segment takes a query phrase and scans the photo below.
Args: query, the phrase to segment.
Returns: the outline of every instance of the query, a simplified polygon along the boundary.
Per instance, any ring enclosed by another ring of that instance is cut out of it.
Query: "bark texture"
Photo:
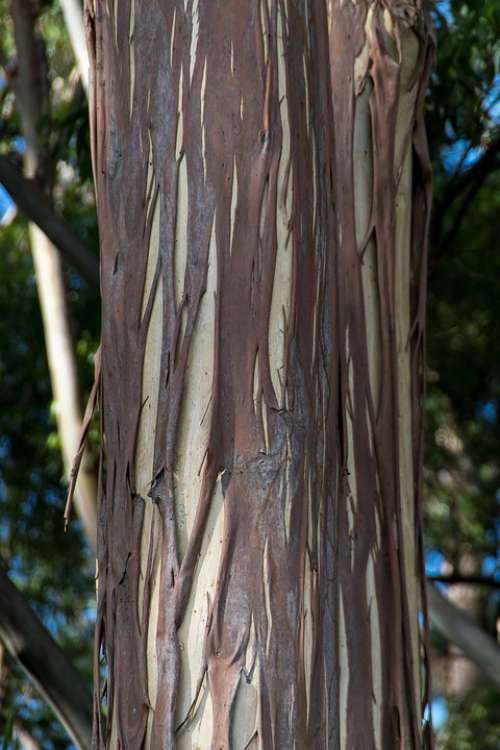
[[[95,742],[98,748],[147,748],[413,750],[423,747],[422,705],[429,698],[420,678],[422,648],[417,611],[423,607],[420,510],[426,237],[430,198],[430,177],[422,111],[432,47],[428,17],[420,2],[313,0],[119,0],[90,0],[86,9],[92,64],[91,123],[101,245],[102,367],[99,383],[103,436],[96,647]],[[107,664],[107,727],[100,711],[99,656],[103,647]]]

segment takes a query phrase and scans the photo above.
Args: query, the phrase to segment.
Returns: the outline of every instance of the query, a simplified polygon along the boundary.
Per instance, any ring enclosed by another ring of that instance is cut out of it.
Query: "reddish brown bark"
[[[91,117],[100,234],[103,314],[101,394],[103,447],[96,658],[103,645],[107,663],[108,729],[99,716],[100,686],[96,684],[97,747],[148,748],[194,747],[193,723],[206,720],[207,701],[213,714],[202,748],[353,749],[422,748],[419,670],[420,487],[425,250],[429,205],[429,171],[422,120],[422,102],[431,50],[428,19],[419,2],[266,1],[120,0],[119,5],[97,0],[86,5],[93,70]],[[221,530],[217,565],[205,592],[202,570]],[[366,172],[358,176],[356,144],[366,139]],[[195,675],[196,639],[184,639],[197,624],[202,646]],[[209,379],[208,403],[197,398]],[[359,184],[366,183],[367,199],[359,197]],[[202,459],[189,475],[194,454]]]

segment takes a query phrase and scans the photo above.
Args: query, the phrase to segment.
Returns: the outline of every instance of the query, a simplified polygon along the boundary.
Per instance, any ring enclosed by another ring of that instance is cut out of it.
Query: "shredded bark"
[[[92,63],[91,126],[101,245],[102,338],[101,404],[103,437],[99,521],[94,748],[176,748],[210,695],[213,733],[203,746],[214,748],[418,749],[423,746],[417,611],[422,600],[421,475],[426,240],[430,203],[430,172],[422,117],[423,99],[433,48],[428,15],[422,3],[405,1],[187,0],[87,0],[86,12]],[[197,336],[214,337],[210,400],[201,421],[208,425],[193,525],[184,541],[178,476],[180,444]],[[217,486],[222,494],[223,529],[214,596],[208,596],[202,660],[186,715],[179,715],[177,701],[186,657],[178,636],[191,608]],[[369,211],[361,239],[358,227],[355,134],[363,97],[368,97]],[[277,376],[270,338],[285,250],[289,255],[288,297],[281,316],[283,351]],[[246,684],[256,687],[255,725],[240,745],[233,734],[238,698]],[[140,491],[138,453],[148,409],[153,409],[152,460],[148,492]],[[401,182],[411,176],[411,238],[399,242]],[[210,272],[215,279],[213,330],[199,332]],[[145,380],[156,365],[161,375],[155,403],[143,398]],[[106,658],[107,728],[101,716],[100,649]],[[409,300],[409,330],[403,345],[398,330],[400,297]],[[373,267],[376,322],[367,306],[367,264]],[[407,493],[402,455],[411,446],[411,490]],[[151,332],[158,317],[161,321],[160,349],[151,355]],[[403,436],[400,424],[408,395],[411,431]],[[417,53],[410,73],[404,68],[407,45]],[[408,271],[399,285],[401,254],[407,256]],[[406,115],[401,109],[402,95],[415,96]],[[154,591],[160,591],[157,618],[152,621]],[[401,391],[407,351],[409,382]],[[288,215],[285,236],[277,226]]]

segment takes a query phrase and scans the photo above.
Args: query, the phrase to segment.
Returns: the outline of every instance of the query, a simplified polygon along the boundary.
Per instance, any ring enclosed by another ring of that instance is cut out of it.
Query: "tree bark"
[[[19,742],[21,746],[22,750],[44,750],[40,744],[26,726],[17,721],[14,724],[14,733],[15,737]]]
[[[468,693],[480,679],[480,670],[475,662],[471,660],[451,641],[449,647],[449,663],[447,675],[447,688],[448,694],[458,697],[462,697]],[[448,587],[447,597],[450,603],[454,604],[457,608],[467,614],[472,621],[477,621],[481,614],[482,597],[480,589],[458,583]],[[481,566],[481,561],[470,554],[462,554],[458,562],[458,569],[463,572],[471,574],[478,574]]]
[[[60,0],[66,25],[77,64],[82,84],[86,91],[88,91],[89,71],[89,62],[86,44],[84,28],[82,6],[80,0]]]
[[[425,278],[430,179],[422,112],[432,47],[428,17],[420,2],[289,1],[123,0],[119,5],[93,0],[86,4],[92,64],[91,125],[100,235],[103,315],[101,397],[103,433],[100,521],[95,701],[100,695],[98,656],[103,645],[107,661],[107,727],[101,718],[94,727],[97,748],[327,749],[412,750],[423,747],[421,692],[428,701],[427,687],[420,685],[421,646],[417,610],[425,611],[420,522]]]
[[[45,234],[34,225],[30,225],[30,241],[43,320],[49,368],[65,468],[68,475],[79,444],[81,429],[81,411],[76,363],[70,327],[63,273],[57,250]],[[21,129],[25,142],[24,165],[26,178],[36,178],[43,190],[49,195],[52,182],[52,167],[39,130],[42,117],[48,111],[48,97],[45,52],[42,40],[35,32],[36,17],[32,0],[12,0],[11,6],[17,55],[17,74],[14,80],[17,107],[20,115]],[[75,502],[85,534],[92,550],[96,550],[96,479],[87,456],[84,462],[75,493]]]
[[[91,698],[81,677],[64,653],[51,637],[2,569],[0,567],[0,638],[9,652],[33,681],[44,699],[48,702],[74,742],[80,750],[90,750],[91,742],[92,710]]]

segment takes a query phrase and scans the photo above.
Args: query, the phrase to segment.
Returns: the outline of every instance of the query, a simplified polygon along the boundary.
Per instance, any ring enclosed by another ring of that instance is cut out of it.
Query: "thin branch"
[[[63,256],[82,276],[94,290],[99,291],[99,273],[98,262],[95,257],[66,222],[55,214],[49,202],[37,187],[34,181],[24,177],[21,172],[7,157],[0,155],[0,181],[18,206],[45,234],[59,250]]]
[[[475,198],[488,176],[487,172],[478,175],[475,181],[470,187],[463,199],[457,212],[450,228],[439,242],[437,250],[434,254],[432,260],[432,266],[436,265],[441,259],[448,248],[452,245],[465,219],[467,213]]]
[[[0,638],[11,655],[20,665],[28,676],[32,679],[40,693],[52,708],[74,742],[80,750],[90,750],[92,730],[92,701],[86,685],[78,672],[63,651],[55,642],[18,590],[10,580],[4,571],[0,566]]]
[[[493,588],[500,589],[500,581],[492,577],[487,577],[479,575],[471,575],[449,574],[447,575],[431,575],[427,576],[427,580],[442,583],[448,585],[461,584],[485,586]]]
[[[498,643],[461,610],[455,606],[431,584],[427,584],[427,593],[430,618],[432,622],[445,638],[459,647],[467,657],[471,659],[494,684],[500,687],[500,647]]]
[[[451,181],[439,206],[442,211],[449,207],[454,200],[458,197],[473,183],[480,177],[486,176],[500,165],[496,162],[496,158],[500,151],[500,133],[491,142],[480,157],[475,161],[473,165]]]
[[[443,193],[443,198],[439,201],[435,201],[433,209],[431,235],[435,244],[439,244],[440,248],[446,245],[446,241],[440,241],[442,221],[453,202],[467,192],[460,210],[461,221],[471,200],[491,173],[497,170],[500,166],[500,161],[497,157],[500,153],[500,133],[491,142],[480,157],[470,168],[456,176],[452,177]]]

